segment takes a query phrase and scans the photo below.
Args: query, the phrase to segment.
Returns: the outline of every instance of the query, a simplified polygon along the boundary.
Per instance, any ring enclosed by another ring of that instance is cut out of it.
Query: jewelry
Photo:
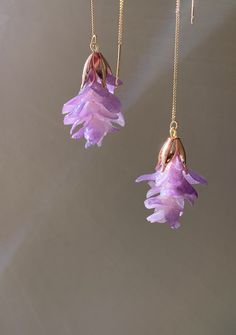
[[[176,120],[177,94],[178,63],[179,59],[179,46],[180,24],[180,0],[176,0],[176,19],[175,36],[174,59],[173,93],[173,98],[170,128],[170,136],[161,148],[158,159],[158,162],[154,173],[140,176],[135,182],[148,181],[150,189],[147,193],[145,204],[146,208],[150,209],[154,209],[154,213],[147,218],[148,221],[152,223],[167,223],[172,229],[176,229],[180,227],[179,219],[183,215],[185,202],[187,200],[192,206],[198,195],[192,184],[207,184],[207,181],[196,173],[187,168],[185,150],[181,141],[177,134],[178,124]],[[191,24],[194,20],[194,0],[192,0],[191,17]]]
[[[94,1],[90,0],[91,10],[91,37],[90,48],[92,52],[89,56],[85,63],[83,71],[81,88],[77,96],[65,103],[63,107],[62,113],[65,114],[64,121],[64,125],[72,125],[70,133],[72,138],[77,140],[84,137],[86,141],[85,147],[87,148],[93,145],[101,146],[104,137],[109,133],[115,132],[119,130],[115,125],[123,127],[125,123],[119,99],[114,94],[116,88],[123,83],[119,79],[123,30],[124,0],[120,0],[119,7],[118,42],[116,74],[114,77],[112,71],[108,63],[100,51],[97,41],[97,36],[95,33],[95,24]]]

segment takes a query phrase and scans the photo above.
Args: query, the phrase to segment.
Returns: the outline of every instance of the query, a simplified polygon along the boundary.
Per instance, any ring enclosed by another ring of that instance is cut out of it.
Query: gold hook
[[[194,22],[195,14],[195,9],[194,0],[192,0],[191,11],[191,24],[195,23]]]

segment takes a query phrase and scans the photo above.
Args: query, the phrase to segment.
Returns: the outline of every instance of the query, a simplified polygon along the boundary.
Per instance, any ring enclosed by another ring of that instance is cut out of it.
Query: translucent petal
[[[164,210],[159,210],[161,211],[155,212],[151,215],[147,217],[147,220],[152,223],[165,223],[166,221],[164,213]]]
[[[190,171],[189,169],[187,174],[185,171],[183,173],[186,180],[191,184],[200,184],[207,185],[207,181],[206,179],[195,172],[191,170]]]
[[[149,174],[143,175],[139,177],[135,180],[136,182],[147,181],[153,181],[151,180],[155,181],[156,173],[151,173],[153,174]]]

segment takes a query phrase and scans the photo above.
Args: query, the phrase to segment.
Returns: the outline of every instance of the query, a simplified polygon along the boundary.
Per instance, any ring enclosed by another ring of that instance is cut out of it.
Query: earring
[[[170,126],[170,135],[169,137],[162,147],[160,151],[156,168],[154,173],[140,176],[135,182],[147,181],[150,187],[145,200],[145,207],[148,209],[154,209],[154,213],[147,218],[148,221],[152,223],[166,223],[173,229],[177,229],[180,225],[179,220],[183,214],[185,201],[188,201],[192,206],[198,195],[192,184],[207,184],[207,181],[196,173],[186,167],[186,154],[182,143],[180,139],[177,135],[178,124],[176,120],[177,94],[178,61],[179,49],[180,19],[180,0],[176,0],[176,20],[175,37],[174,60],[173,97],[172,110]],[[191,24],[194,20],[194,0],[192,0],[191,17]]]
[[[95,144],[100,147],[105,136],[109,133],[115,132],[119,130],[116,125],[124,127],[125,123],[119,99],[114,95],[115,89],[123,83],[119,80],[123,27],[124,0],[120,0],[119,11],[118,38],[117,64],[116,69],[116,75],[113,76],[111,68],[99,49],[95,32],[95,23],[94,2],[91,0],[91,37],[90,48],[92,52],[89,56],[85,63],[83,71],[81,88],[77,96],[73,98],[64,104],[62,112],[65,115],[63,124],[72,126],[70,132],[72,138],[78,140],[83,137],[86,139],[85,149]]]

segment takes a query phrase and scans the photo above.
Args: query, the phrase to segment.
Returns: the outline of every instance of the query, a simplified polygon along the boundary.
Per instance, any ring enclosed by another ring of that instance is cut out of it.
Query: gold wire
[[[119,11],[118,30],[118,40],[117,55],[116,74],[116,86],[118,86],[119,76],[120,72],[121,56],[121,52],[123,40],[124,19],[124,0],[120,0],[119,5]]]
[[[91,35],[92,39],[95,34],[95,21],[94,6],[94,1],[92,0],[90,1],[91,15]]]
[[[180,0],[176,0],[176,13],[175,32],[174,59],[173,80],[173,87],[172,108],[171,118],[170,129],[170,133],[173,134],[173,132],[176,136],[177,127],[178,129],[178,124],[176,120],[177,106],[177,93],[178,75],[179,55],[179,50],[180,30]],[[193,24],[194,18],[194,0],[192,0],[191,7],[191,24]]]
[[[196,1],[192,0],[191,9],[191,24],[195,23],[194,22],[195,14],[195,7],[194,2]]]
[[[176,0],[176,16],[175,33],[175,37],[174,56],[174,60],[173,79],[173,89],[172,106],[171,121],[170,128],[173,128],[177,129],[178,125],[176,121],[177,98],[177,90],[178,74],[178,70],[179,50],[179,42],[180,22],[180,0]]]
[[[90,0],[91,16],[91,37],[90,48],[92,52],[97,52],[99,49],[97,42],[97,37],[95,33],[95,16],[94,1],[92,0]]]

